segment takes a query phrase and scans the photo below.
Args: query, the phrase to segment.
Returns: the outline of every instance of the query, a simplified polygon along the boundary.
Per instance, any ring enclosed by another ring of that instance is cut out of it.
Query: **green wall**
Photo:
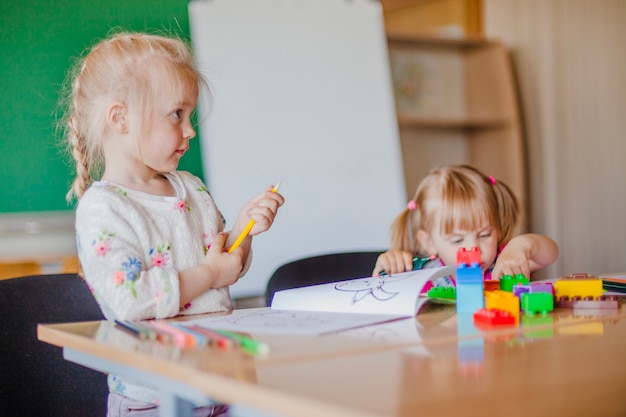
[[[2,53],[0,71],[0,213],[7,213],[72,210],[73,206],[65,203],[65,196],[74,174],[56,131],[56,115],[60,91],[66,72],[75,58],[87,48],[116,28],[131,30],[165,30],[189,38],[188,0],[128,0],[124,1],[104,0],[89,1],[81,0],[7,0],[0,5],[0,49]],[[191,147],[178,168],[190,171],[202,178],[200,140],[197,136],[191,143]]]

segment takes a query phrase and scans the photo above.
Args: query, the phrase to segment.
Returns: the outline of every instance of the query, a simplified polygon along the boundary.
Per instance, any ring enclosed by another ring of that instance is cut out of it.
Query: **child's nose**
[[[194,128],[190,125],[184,130],[183,134],[185,139],[192,139],[196,136],[196,132]]]

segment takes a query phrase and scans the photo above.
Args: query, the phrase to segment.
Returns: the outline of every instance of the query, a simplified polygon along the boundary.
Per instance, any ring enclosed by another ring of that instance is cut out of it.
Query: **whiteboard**
[[[272,184],[282,182],[280,191],[286,200],[270,230],[254,238],[252,266],[247,274],[230,288],[233,298],[263,295],[268,279],[277,267],[294,259],[327,253],[388,248],[390,224],[406,203],[400,145],[381,4],[371,0],[197,0],[189,3],[191,37],[197,65],[209,81],[213,98],[208,117],[203,118],[199,127],[204,171],[208,188],[226,219],[229,230],[243,204]]]

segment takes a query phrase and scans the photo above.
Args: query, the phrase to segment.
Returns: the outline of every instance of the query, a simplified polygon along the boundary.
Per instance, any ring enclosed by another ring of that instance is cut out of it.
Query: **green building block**
[[[456,287],[446,287],[440,286],[438,287],[434,287],[430,289],[427,293],[428,297],[433,298],[456,299]]]
[[[512,292],[515,285],[518,284],[527,285],[531,281],[522,274],[515,274],[515,276],[509,275],[503,275],[500,280],[500,289],[504,291]]]

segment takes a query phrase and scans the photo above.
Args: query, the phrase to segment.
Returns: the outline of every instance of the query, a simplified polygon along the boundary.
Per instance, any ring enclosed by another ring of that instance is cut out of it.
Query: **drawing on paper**
[[[406,276],[398,277],[393,276],[379,277],[373,277],[369,279],[364,279],[345,281],[336,283],[334,288],[339,291],[350,292],[354,293],[351,300],[351,304],[355,304],[369,296],[378,301],[386,301],[391,299],[398,295],[399,291],[393,291],[389,289],[389,284],[406,278]]]

